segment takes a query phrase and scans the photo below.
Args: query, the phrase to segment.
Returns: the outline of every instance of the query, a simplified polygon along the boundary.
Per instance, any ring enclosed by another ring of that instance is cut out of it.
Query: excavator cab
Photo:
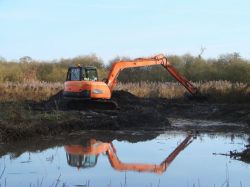
[[[94,167],[97,163],[97,161],[98,155],[77,155],[69,153],[66,153],[67,161],[68,165],[73,166],[71,167],[83,168],[87,168]]]
[[[98,81],[98,73],[96,68],[92,66],[81,67],[80,65],[76,66],[70,67],[68,69],[66,80],[64,84],[63,97],[66,99],[70,100],[74,99],[78,100],[101,99],[110,99],[111,97],[111,92],[109,88],[106,83]]]
[[[90,66],[84,67],[78,66],[76,67],[71,67],[68,69],[66,81],[96,81],[98,80],[98,76],[97,69],[94,67]]]

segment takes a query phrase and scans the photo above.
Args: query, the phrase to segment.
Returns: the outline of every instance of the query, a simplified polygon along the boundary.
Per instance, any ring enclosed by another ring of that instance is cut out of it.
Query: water
[[[250,165],[243,162],[220,155],[215,155],[212,153],[227,153],[231,150],[236,150],[241,151],[247,143],[248,136],[243,134],[200,134],[196,138],[190,137],[184,132],[168,132],[160,132],[155,138],[143,141],[131,143],[125,140],[112,140],[113,149],[109,141],[102,141],[94,140],[74,142],[74,146],[58,146],[39,152],[25,152],[16,158],[11,154],[6,155],[1,157],[0,166],[1,186],[21,186],[82,186],[99,187],[104,186],[121,187],[125,186],[129,187],[140,186],[144,187],[173,186],[203,186],[224,186],[228,183],[232,186],[250,186]],[[172,161],[168,167],[164,163],[161,168],[159,165],[177,148],[177,153],[167,161]],[[116,151],[117,158],[119,162],[118,166],[114,157],[113,166],[108,158],[107,149],[110,150],[109,156]],[[184,139],[187,147],[177,147]],[[86,154],[91,152],[99,156],[90,155]],[[124,137],[133,135],[128,132]],[[159,169],[154,170],[155,163]],[[145,171],[137,172],[138,168]],[[92,144],[92,149],[90,150],[89,144]],[[130,169],[130,171],[121,171],[125,169]],[[148,164],[148,168],[144,165],[137,164]],[[128,163],[135,163],[129,166]],[[76,136],[84,136],[84,134]],[[139,135],[143,136],[143,132]]]

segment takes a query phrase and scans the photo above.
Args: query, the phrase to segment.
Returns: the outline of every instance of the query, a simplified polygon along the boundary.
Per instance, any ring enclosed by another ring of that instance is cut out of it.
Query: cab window
[[[86,69],[86,75],[84,79],[85,80],[97,81],[98,79],[97,70],[95,69]]]
[[[67,80],[76,81],[77,81],[81,80],[81,75],[80,77],[81,73],[81,69],[79,68],[70,68],[68,72],[67,79]]]

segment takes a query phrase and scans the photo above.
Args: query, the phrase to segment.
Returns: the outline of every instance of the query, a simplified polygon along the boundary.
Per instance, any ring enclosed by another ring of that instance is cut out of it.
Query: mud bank
[[[205,131],[233,131],[249,131],[250,127],[250,109],[249,105],[212,104],[208,101],[200,101],[184,98],[172,100],[159,98],[140,98],[133,95],[128,92],[122,91],[115,91],[113,94],[113,101],[117,103],[118,108],[114,109],[107,103],[103,103],[83,101],[66,102],[62,98],[61,91],[48,100],[39,103],[32,101],[28,101],[21,103],[0,103],[0,127],[1,141],[10,141],[30,138],[38,136],[51,136],[59,134],[65,134],[76,131],[83,130],[146,130],[150,131],[155,130],[162,130],[175,129]],[[170,118],[179,119],[179,118],[188,119],[194,119],[214,121],[218,121],[229,123],[242,124],[239,129],[238,125],[211,125],[205,126],[199,125],[187,126],[185,122],[181,125],[171,125]]]
[[[130,119],[129,122],[135,121],[139,123],[142,120],[146,121],[154,119],[157,122],[162,120],[161,116],[181,118],[195,119],[208,120],[218,120],[224,122],[238,123],[242,123],[250,125],[250,103],[240,104],[218,103],[211,102],[208,96],[206,99],[195,99],[195,97],[184,97],[177,99],[151,98],[143,98],[137,97],[129,92],[123,91],[114,91],[113,93],[112,100],[117,104],[118,108],[116,109],[105,107],[105,103],[100,104],[97,102],[91,102],[85,101],[81,102],[77,101],[73,101],[70,105],[63,102],[61,92],[53,96],[47,101],[40,103],[30,103],[30,107],[31,105],[34,110],[42,110],[46,111],[59,109],[60,110],[67,111],[78,110],[87,112],[89,111],[93,111],[101,113],[106,113],[107,111],[111,111],[114,113],[121,113],[120,118],[129,118],[138,116],[141,119]],[[144,118],[141,118],[140,114],[144,116]]]

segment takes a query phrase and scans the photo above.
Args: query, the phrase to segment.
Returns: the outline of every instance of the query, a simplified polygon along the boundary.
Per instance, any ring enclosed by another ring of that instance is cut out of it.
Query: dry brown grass
[[[194,83],[194,84],[199,90],[201,94],[209,97],[210,101],[221,102],[226,102],[235,103],[239,102],[241,103],[246,102],[250,102],[250,84],[238,83],[232,83],[228,81],[212,81],[208,82],[204,82]],[[116,88],[118,90],[123,90],[131,92],[131,93],[140,97],[158,97],[170,99],[180,98],[188,92],[184,87],[177,83],[173,83],[169,82],[165,83],[145,82],[141,82],[139,83],[134,83],[118,84]]]
[[[148,82],[141,82],[139,83],[120,83],[116,86],[116,90],[122,90],[127,91],[137,96],[142,97],[159,97],[172,99],[173,98],[181,97],[186,91],[186,89],[179,85],[180,84],[168,82],[164,83]]]
[[[36,82],[18,83],[7,82],[5,83],[0,83],[0,101],[21,101],[28,100],[39,101],[48,99],[50,96],[56,93],[62,89],[63,89],[63,84],[61,83],[50,83],[42,82],[34,81]]]
[[[0,83],[0,102],[9,101],[18,101],[31,100],[38,101],[45,100],[59,91],[63,89],[63,83],[30,82],[26,83],[15,83],[8,82],[4,83]],[[202,94],[210,96],[214,101],[231,102],[250,102],[250,85],[241,83],[233,83],[226,81],[209,81],[211,82],[199,83],[194,83],[199,89]],[[177,83],[165,82],[167,83],[143,82],[138,83],[119,83],[116,88],[116,90],[124,90],[130,92],[135,95],[141,97],[158,97],[170,99],[181,98],[187,91],[184,87]]]

